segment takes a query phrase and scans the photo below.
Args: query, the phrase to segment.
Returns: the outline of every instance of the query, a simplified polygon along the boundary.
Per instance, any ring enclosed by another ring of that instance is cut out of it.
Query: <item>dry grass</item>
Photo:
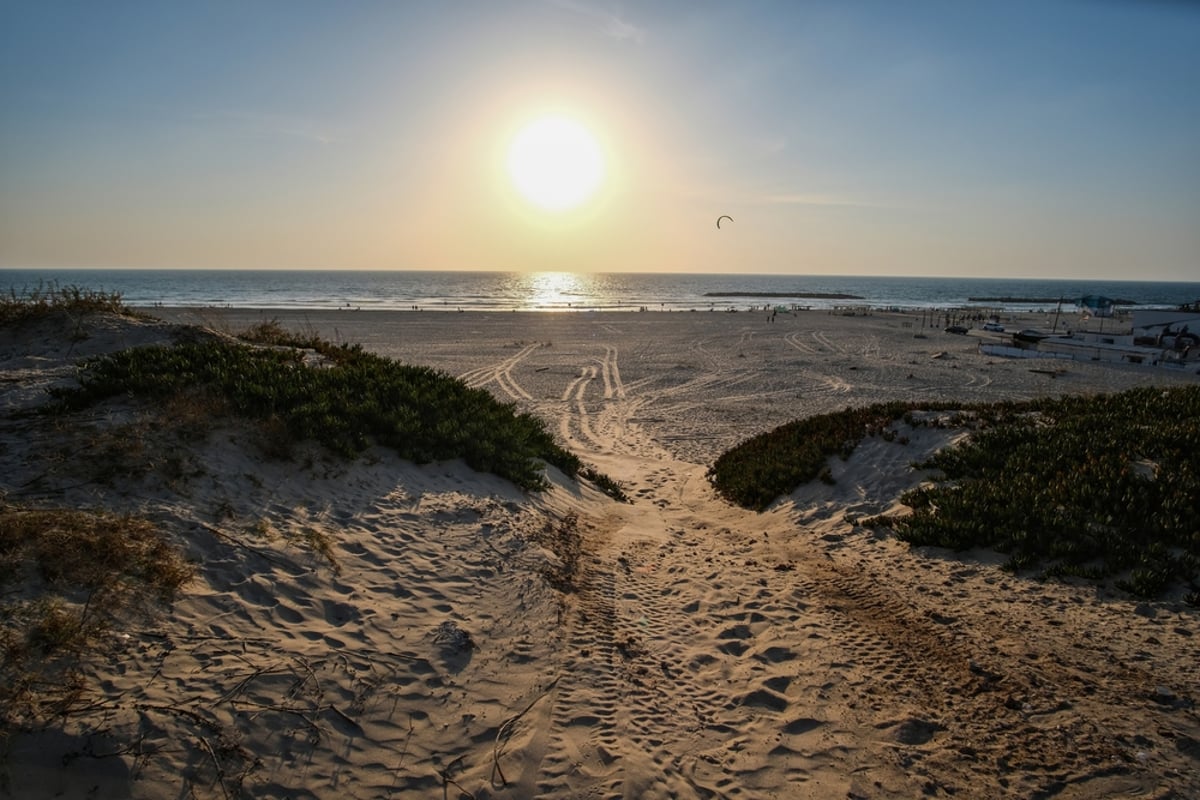
[[[41,453],[48,474],[64,474],[111,488],[127,480],[140,480],[152,474],[179,492],[189,479],[204,473],[188,443],[204,441],[226,412],[222,400],[199,392],[178,394],[165,400],[160,406],[127,412],[122,422],[119,414],[92,424],[67,417],[51,419],[50,424],[63,439],[60,444]]]
[[[334,574],[340,574],[341,566],[337,559],[333,544],[333,539],[326,530],[312,525],[288,526],[280,530],[266,517],[258,519],[245,530],[250,536],[269,542],[274,542],[281,539],[287,544],[312,553],[320,557],[327,563]]]
[[[530,537],[533,541],[547,548],[557,556],[558,562],[545,565],[542,570],[542,577],[555,589],[565,594],[574,593],[577,589],[577,579],[579,571],[579,564],[583,549],[583,539],[579,527],[578,515],[570,513],[555,522],[547,522],[542,529]]]
[[[284,534],[284,538],[290,543],[311,551],[321,556],[329,565],[334,574],[340,574],[341,568],[333,548],[333,540],[326,531],[310,526],[303,526],[298,530],[290,529]]]
[[[0,294],[0,324],[14,324],[63,312],[74,315],[106,312],[141,318],[146,316],[126,307],[119,293],[111,293],[83,288],[71,285],[61,287],[56,284],[44,285],[18,293],[14,288],[6,295]]]
[[[78,668],[82,658],[99,648],[101,640],[117,626],[152,613],[156,604],[169,602],[193,574],[193,568],[147,519],[102,512],[0,505],[0,632],[0,724],[7,726],[68,711],[83,688]]]

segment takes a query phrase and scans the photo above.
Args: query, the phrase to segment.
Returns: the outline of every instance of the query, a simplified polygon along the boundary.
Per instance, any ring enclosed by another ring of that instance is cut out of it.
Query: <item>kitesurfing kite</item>
[[[719,230],[721,226],[721,220],[727,219],[731,222],[733,221],[732,217],[727,215],[723,215],[717,218],[716,225]]]

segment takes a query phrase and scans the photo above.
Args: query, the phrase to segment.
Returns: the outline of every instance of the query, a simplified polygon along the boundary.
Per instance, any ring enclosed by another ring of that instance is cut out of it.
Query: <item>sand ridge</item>
[[[354,464],[266,462],[235,428],[215,432],[190,455],[193,477],[171,488],[156,474],[97,487],[50,475],[29,483],[44,498],[137,508],[175,531],[204,569],[182,599],[153,627],[122,632],[109,657],[94,665],[96,709],[58,728],[9,743],[6,786],[17,796],[494,797],[1183,797],[1199,795],[1200,728],[1193,701],[1200,674],[1196,611],[1171,602],[1137,603],[1102,588],[1038,582],[1005,574],[994,554],[915,551],[856,522],[893,507],[900,492],[923,478],[907,465],[944,442],[928,431],[905,431],[909,444],[867,441],[848,461],[832,463],[836,484],[806,486],[760,515],[717,499],[704,476],[710,459],[743,438],[806,414],[887,399],[1004,399],[1196,380],[1194,376],[1080,363],[1053,377],[977,353],[976,339],[920,329],[918,317],[724,313],[574,314],[334,313],[155,310],[174,321],[233,331],[266,319],[447,372],[541,416],[580,458],[620,481],[634,502],[624,505],[551,472],[554,488],[534,497],[454,463],[417,468],[379,451]],[[9,500],[45,469],[54,433],[5,422],[2,434]],[[302,544],[331,542],[330,559]]]

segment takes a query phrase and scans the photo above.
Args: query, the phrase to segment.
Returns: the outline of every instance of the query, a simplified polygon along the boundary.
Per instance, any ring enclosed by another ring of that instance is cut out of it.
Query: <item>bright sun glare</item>
[[[564,117],[544,117],[527,124],[515,137],[508,151],[507,166],[515,188],[528,201],[544,210],[554,212],[566,211],[581,205],[593,196],[603,182],[605,165],[600,146],[587,128],[575,121]]]

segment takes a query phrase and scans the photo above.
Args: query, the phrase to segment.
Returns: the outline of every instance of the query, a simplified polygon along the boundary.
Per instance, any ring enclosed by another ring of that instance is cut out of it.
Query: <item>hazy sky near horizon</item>
[[[865,2],[654,0],[559,0],[88,2],[0,2],[0,267],[157,267],[543,270],[1200,279],[1200,3],[1159,0],[1049,0]],[[521,125],[545,113],[567,114],[590,130],[602,149],[606,172],[599,193],[580,209],[550,215],[520,198],[504,168],[507,148]]]

